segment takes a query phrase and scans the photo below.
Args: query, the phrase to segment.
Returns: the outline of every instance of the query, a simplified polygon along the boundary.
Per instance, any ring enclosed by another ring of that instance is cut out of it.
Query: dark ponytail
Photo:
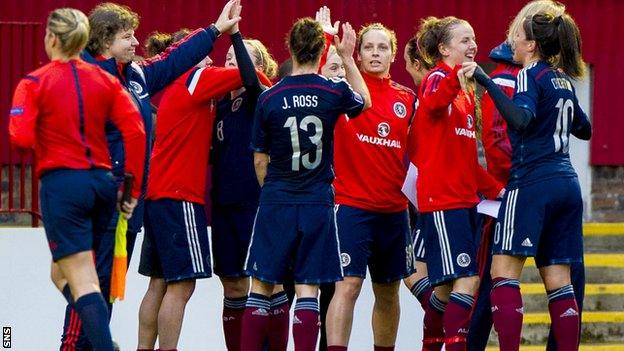
[[[563,71],[572,78],[582,78],[585,74],[585,64],[581,55],[581,39],[580,32],[574,21],[567,13],[557,16],[543,12],[527,18],[524,23],[524,27],[526,34],[528,40],[535,40],[542,58]]]
[[[320,57],[325,45],[325,39],[323,30],[320,24],[312,18],[307,17],[297,20],[288,34],[287,42],[290,53],[296,62],[301,65],[312,64],[319,61]]]

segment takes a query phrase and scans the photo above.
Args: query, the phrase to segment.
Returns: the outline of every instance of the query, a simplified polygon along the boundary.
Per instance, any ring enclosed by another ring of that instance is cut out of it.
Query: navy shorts
[[[157,278],[164,278],[166,282],[173,282],[191,279],[207,278],[211,276],[211,258],[204,206],[196,203],[170,199],[159,199],[145,201],[145,231],[139,267],[139,274]]]
[[[567,264],[583,261],[582,219],[583,205],[579,183],[576,177],[549,179],[519,188],[507,190],[500,209],[494,235],[493,253],[517,256],[535,257],[536,265],[540,267],[556,264]]]
[[[247,276],[244,270],[244,266],[253,227],[254,219],[257,211],[257,207],[247,207],[219,206],[213,203],[212,210],[212,224],[211,228],[212,244],[214,263],[214,273],[221,277],[243,277]]]
[[[315,284],[328,283],[342,280],[342,269],[340,264],[338,239],[336,231],[334,211],[331,205],[301,204],[260,204],[256,217],[245,268],[247,274],[267,283],[282,284],[292,271],[296,284]]]
[[[383,283],[394,282],[410,275],[414,272],[414,265],[412,241],[409,229],[408,211],[403,211],[392,213],[382,213],[369,211],[344,205],[336,205],[336,215],[341,254],[341,261],[345,276],[349,276],[365,278],[367,266],[370,272],[371,280],[376,283]]]
[[[421,213],[425,244],[427,268],[430,282],[432,286],[440,285],[462,277],[478,275],[476,260],[478,243],[477,239],[479,235],[476,208],[471,209],[458,209]]]
[[[423,224],[423,219],[421,215],[419,215],[416,220],[416,224],[412,232],[412,245],[414,252],[414,261],[422,262],[426,262],[425,254],[426,250],[425,249],[424,237]]]
[[[47,172],[41,178],[41,188],[40,193],[42,216],[48,242],[54,261],[76,253],[93,250],[93,240],[100,240],[102,236],[107,234],[106,228],[112,216],[116,205],[117,187],[110,172],[102,169],[82,170],[63,169]]]

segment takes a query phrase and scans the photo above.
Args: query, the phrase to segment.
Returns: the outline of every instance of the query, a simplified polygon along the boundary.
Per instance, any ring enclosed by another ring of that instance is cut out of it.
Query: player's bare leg
[[[158,315],[163,298],[167,289],[167,286],[163,278],[150,278],[148,289],[145,294],[140,306],[139,313],[138,349],[154,349],[158,334]]]
[[[353,316],[355,304],[358,297],[361,291],[363,279],[358,277],[344,277],[344,280],[336,282],[336,286],[334,294],[329,306],[326,319],[327,342],[328,346],[347,346],[348,344],[352,328]]]
[[[395,346],[400,316],[399,293],[400,281],[386,283],[372,283],[375,299],[372,316],[372,324],[375,346],[384,347],[390,347]]]
[[[195,280],[191,279],[167,284],[167,288],[161,304],[158,316],[158,336],[160,349],[176,349],[178,343],[186,305],[192,294],[195,288]]]
[[[74,301],[72,305],[78,314],[82,322],[85,333],[95,349],[112,349],[113,347],[109,324],[109,314],[106,302],[101,294],[98,278],[93,260],[93,256],[91,251],[83,251],[59,259],[53,267],[51,276],[56,286],[63,284],[65,279],[70,288],[70,293]]]

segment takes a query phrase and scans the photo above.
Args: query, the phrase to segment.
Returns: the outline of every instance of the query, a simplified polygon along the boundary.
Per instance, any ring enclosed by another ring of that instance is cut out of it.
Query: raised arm
[[[329,49],[333,41],[334,35],[338,35],[340,21],[335,21],[332,26],[331,19],[331,10],[326,6],[322,6],[316,13],[315,19],[320,24],[323,29],[325,36],[326,41],[324,49],[321,56],[319,67],[319,72],[326,62]]]
[[[183,39],[169,47],[165,52],[152,58],[146,60],[141,63],[140,68],[143,72],[149,93],[152,95],[161,90],[202,60],[212,51],[214,43],[219,35],[223,32],[228,31],[237,23],[240,21],[240,16],[233,16],[236,12],[232,9],[240,6],[240,0],[230,0],[225,4],[220,15],[215,23],[204,29],[199,29],[193,32]]]
[[[261,87],[260,82],[256,73],[254,64],[245,46],[242,36],[239,31],[238,23],[236,23],[230,31],[230,36],[234,50],[235,55],[243,85],[250,94],[259,95],[261,91]],[[232,8],[234,17],[240,15],[241,6]]]
[[[355,48],[356,36],[355,32],[350,24],[347,21],[342,27],[343,35],[341,40],[336,34],[334,37],[334,44],[338,54],[341,58],[343,62],[346,74],[345,75],[347,80],[352,87],[354,91],[360,94],[364,101],[364,106],[363,110],[370,108],[372,104],[368,88],[357,66],[353,57],[353,53]]]
[[[510,127],[514,128],[515,130],[522,131],[527,127],[533,117],[530,111],[516,105],[477,64],[473,62],[464,63],[462,70],[462,72],[469,78],[474,75],[475,80],[487,90],[497,109]]]
[[[457,73],[460,67],[456,67],[447,77],[441,72],[434,72],[428,76],[427,80],[423,82],[424,86],[423,93],[419,103],[419,108],[423,108],[432,112],[437,112],[447,109],[457,96],[461,88],[460,82],[457,76]],[[437,116],[439,114],[434,113],[433,116]]]

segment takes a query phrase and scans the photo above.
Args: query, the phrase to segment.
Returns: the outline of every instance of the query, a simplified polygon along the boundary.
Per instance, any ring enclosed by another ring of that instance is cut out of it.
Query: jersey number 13
[[[301,120],[299,126],[297,126],[297,120],[295,116],[289,117],[286,121],[283,127],[290,129],[290,134],[293,153],[292,158],[292,171],[300,171],[300,164],[307,169],[314,169],[321,163],[322,155],[322,142],[323,128],[322,121],[316,116],[312,115],[308,115]],[[309,137],[311,143],[316,146],[315,154],[312,162],[311,159],[311,155],[308,153],[301,155],[300,142],[298,128],[309,133],[310,132],[310,126],[314,126],[314,135],[310,136]]]

